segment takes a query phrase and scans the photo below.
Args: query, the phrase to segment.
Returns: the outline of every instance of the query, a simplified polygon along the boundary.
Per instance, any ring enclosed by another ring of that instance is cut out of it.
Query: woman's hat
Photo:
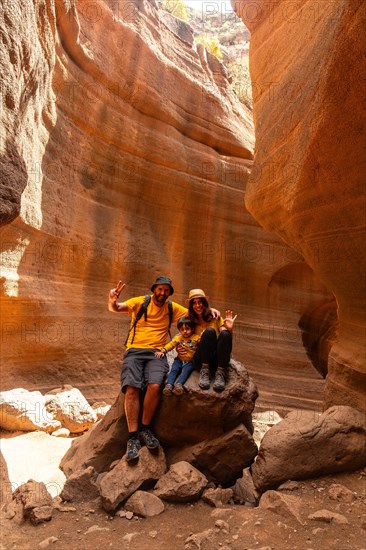
[[[151,291],[154,292],[154,288],[159,285],[168,285],[170,288],[170,294],[171,296],[174,292],[174,288],[172,286],[172,281],[169,277],[161,276],[156,279],[151,288]]]
[[[186,303],[188,303],[192,300],[196,298],[204,298],[207,302],[209,298],[202,289],[193,289],[189,291],[189,296],[187,300],[186,299]]]

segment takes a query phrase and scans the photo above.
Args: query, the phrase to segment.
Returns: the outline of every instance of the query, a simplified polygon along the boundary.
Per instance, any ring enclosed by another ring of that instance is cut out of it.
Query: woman
[[[200,367],[199,387],[204,390],[210,389],[210,366],[216,368],[213,389],[219,392],[225,388],[226,374],[230,360],[230,356],[232,349],[232,330],[237,314],[234,318],[231,310],[226,311],[225,320],[221,317],[217,319],[213,318],[208,302],[208,298],[202,289],[194,289],[189,292],[189,296],[186,301],[189,305],[189,315],[196,324],[196,328],[195,333],[201,335],[200,346],[195,356],[195,364]]]

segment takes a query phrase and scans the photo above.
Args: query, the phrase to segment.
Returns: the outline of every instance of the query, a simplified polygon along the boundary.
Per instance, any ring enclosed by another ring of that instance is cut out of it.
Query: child
[[[193,357],[198,347],[200,336],[194,334],[195,325],[189,317],[181,317],[177,324],[178,330],[181,332],[159,351],[155,352],[155,357],[162,358],[169,351],[173,350],[177,345],[182,346],[187,353],[181,357],[178,350],[178,356],[174,359],[171,370],[168,376],[167,382],[162,393],[169,396],[172,392],[176,395],[180,395],[184,393],[183,385],[186,381],[194,368],[193,361]]]

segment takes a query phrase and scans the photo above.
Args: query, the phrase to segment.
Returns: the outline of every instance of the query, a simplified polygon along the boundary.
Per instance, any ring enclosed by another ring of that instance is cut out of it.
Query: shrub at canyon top
[[[185,2],[182,0],[163,0],[162,5],[163,9],[164,9],[176,17],[185,21],[189,20],[188,19],[188,17],[187,8]]]
[[[200,43],[204,45],[208,52],[209,52],[215,56],[219,59],[222,60],[224,56],[222,51],[221,48],[218,38],[210,38],[208,35],[204,34],[205,35],[201,35],[195,36],[195,39],[196,43]]]

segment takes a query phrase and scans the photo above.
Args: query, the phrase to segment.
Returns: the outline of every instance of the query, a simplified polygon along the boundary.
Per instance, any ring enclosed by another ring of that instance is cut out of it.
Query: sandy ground
[[[166,504],[164,512],[158,516],[144,519],[135,517],[130,520],[108,514],[101,509],[98,501],[70,504],[73,509],[67,513],[55,510],[51,521],[34,527],[28,522],[19,525],[13,520],[6,519],[5,512],[1,512],[1,535],[0,550],[20,549],[32,550],[51,537],[46,547],[57,549],[72,549],[89,550],[115,548],[130,550],[194,550],[366,550],[365,484],[366,480],[366,470],[299,482],[296,490],[282,493],[296,498],[300,504],[298,518],[293,515],[291,509],[268,510],[261,507],[253,508],[236,505],[227,506],[223,509],[210,507],[201,500],[192,504]],[[58,466],[61,458],[71,444],[71,439],[61,439],[39,432],[8,436],[1,434],[1,447],[8,465],[10,478],[15,487],[31,478],[45,483],[53,496],[58,493],[64,481],[64,477]],[[323,509],[340,514],[344,523],[309,520],[308,515]],[[352,501],[330,499],[329,489],[335,482],[353,491]]]

